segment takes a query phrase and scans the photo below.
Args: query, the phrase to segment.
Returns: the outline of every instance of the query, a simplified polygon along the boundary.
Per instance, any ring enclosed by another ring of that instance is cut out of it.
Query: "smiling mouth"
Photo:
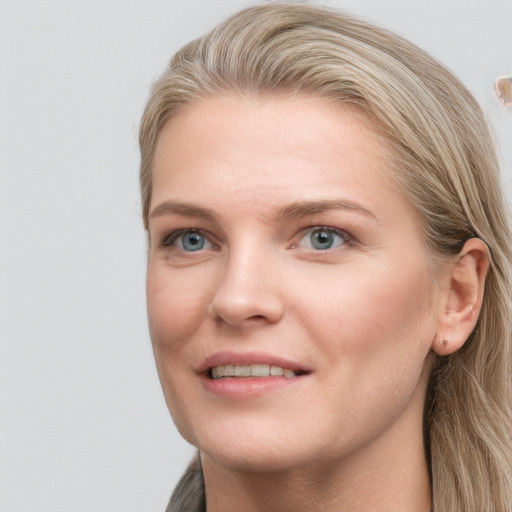
[[[279,366],[263,364],[239,365],[234,365],[229,364],[225,365],[221,365],[210,368],[207,375],[212,379],[233,378],[246,378],[255,377],[259,378],[272,377],[281,377],[290,378],[306,374],[306,372],[300,371],[296,371]]]

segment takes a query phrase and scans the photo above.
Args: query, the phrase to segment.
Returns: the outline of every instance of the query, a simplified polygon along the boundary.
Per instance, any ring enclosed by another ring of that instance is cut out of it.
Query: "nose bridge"
[[[228,253],[223,273],[213,297],[211,307],[212,313],[227,323],[233,325],[239,325],[259,319],[274,323],[280,319],[284,310],[284,305],[279,295],[278,284],[276,278],[278,259],[274,250],[253,235],[244,237],[231,246]]]

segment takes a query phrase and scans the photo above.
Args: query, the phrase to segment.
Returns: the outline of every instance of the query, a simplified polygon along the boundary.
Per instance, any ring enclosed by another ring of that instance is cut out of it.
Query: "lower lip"
[[[274,376],[269,377],[225,378],[214,379],[204,376],[203,380],[205,388],[210,392],[219,396],[231,398],[242,398],[255,397],[295,384],[305,376],[288,377]]]

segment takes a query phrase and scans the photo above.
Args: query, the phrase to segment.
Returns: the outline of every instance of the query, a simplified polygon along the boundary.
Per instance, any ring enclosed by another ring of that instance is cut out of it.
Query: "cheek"
[[[147,307],[149,328],[156,366],[166,403],[176,426],[184,438],[190,441],[194,439],[190,423],[187,419],[191,416],[190,410],[190,379],[193,375],[194,347],[188,342],[200,327],[207,314],[208,303],[205,290],[198,286],[190,286],[191,281],[178,278],[164,267],[150,266],[147,271],[146,284]]]
[[[193,283],[202,282],[195,279],[184,279],[164,266],[148,267],[146,286],[148,319],[150,335],[158,374],[167,404],[177,424],[176,418],[182,415],[177,413],[185,407],[180,397],[187,396],[186,389],[188,380],[193,373],[193,365],[196,360],[194,355],[195,345],[188,342],[194,338],[207,316],[208,304],[208,291],[200,286],[193,286]]]
[[[146,290],[148,319],[152,342],[156,350],[177,350],[196,329],[207,314],[209,291],[197,284],[205,281],[194,276],[183,278],[177,273],[170,272],[163,267],[155,266],[155,268],[149,267],[146,280]]]
[[[363,271],[341,269],[340,275],[333,275],[328,279],[321,280],[326,285],[321,289],[311,285],[303,296],[316,297],[301,305],[299,316],[315,331],[314,338],[320,340],[324,339],[328,344],[327,348],[333,350],[352,351],[353,357],[367,360],[376,357],[382,357],[383,353],[395,351],[391,356],[399,360],[401,350],[406,354],[417,353],[424,356],[435,333],[435,311],[434,286],[427,272],[422,266],[393,265],[366,265]]]
[[[337,283],[324,288],[321,294],[317,291],[317,298],[302,304],[298,318],[315,344],[320,361],[323,389],[327,390],[324,397],[329,406],[324,408],[326,423],[337,425],[341,423],[346,434],[345,438],[375,435],[376,431],[390,425],[413,402],[422,411],[427,373],[425,369],[426,360],[435,331],[434,287],[424,272],[402,271],[392,272],[392,267],[388,267],[388,275],[367,267],[366,272],[350,275],[343,271],[343,281],[337,275],[324,283]],[[305,294],[312,296],[313,290]]]

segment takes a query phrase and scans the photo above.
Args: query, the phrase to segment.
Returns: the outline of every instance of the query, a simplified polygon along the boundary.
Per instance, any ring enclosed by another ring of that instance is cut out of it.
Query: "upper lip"
[[[206,374],[214,367],[226,365],[242,365],[265,364],[272,366],[278,366],[285,369],[289,369],[297,373],[308,373],[312,370],[307,366],[294,360],[273,355],[266,353],[253,351],[242,353],[227,351],[218,352],[206,357],[198,366],[195,371],[199,374]]]

